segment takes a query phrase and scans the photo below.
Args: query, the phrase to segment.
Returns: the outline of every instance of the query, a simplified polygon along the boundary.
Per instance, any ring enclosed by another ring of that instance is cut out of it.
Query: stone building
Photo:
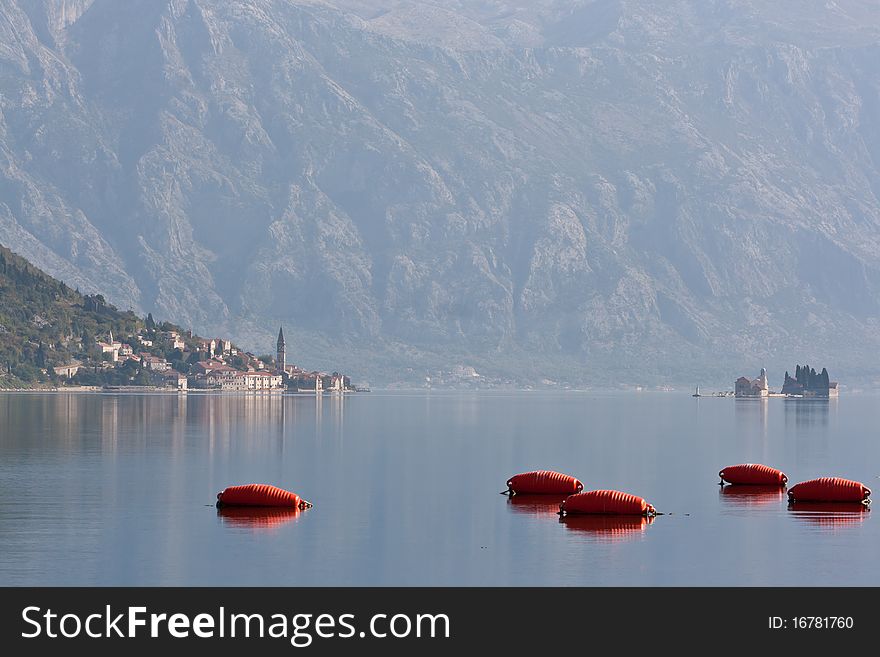
[[[769,394],[769,386],[766,371],[763,367],[759,376],[753,380],[743,376],[736,380],[735,385],[735,397],[767,397]]]

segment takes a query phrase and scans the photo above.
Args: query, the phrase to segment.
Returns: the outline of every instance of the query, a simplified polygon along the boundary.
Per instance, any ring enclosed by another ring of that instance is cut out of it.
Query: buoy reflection
[[[765,506],[773,504],[780,504],[784,499],[786,490],[784,486],[750,485],[727,485],[720,489],[721,499],[728,505],[739,508],[751,508]]]
[[[224,524],[232,527],[259,530],[273,529],[285,524],[296,521],[302,511],[296,508],[278,507],[256,507],[234,506],[221,506],[217,511],[218,516]]]
[[[789,504],[789,512],[798,519],[821,528],[832,528],[858,525],[869,517],[870,506],[855,502],[795,502]]]
[[[560,521],[569,530],[586,534],[600,541],[612,542],[636,538],[642,535],[648,526],[653,523],[654,517],[627,515],[572,514],[560,517]]]
[[[567,495],[550,495],[519,494],[510,496],[508,500],[508,505],[510,509],[518,513],[536,516],[556,515],[559,511],[560,504],[564,501]]]

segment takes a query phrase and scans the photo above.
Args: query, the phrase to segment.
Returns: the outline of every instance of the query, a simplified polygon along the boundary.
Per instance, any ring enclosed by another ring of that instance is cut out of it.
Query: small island
[[[824,367],[818,375],[816,370],[807,365],[802,366],[797,365],[794,378],[790,377],[789,372],[785,371],[785,376],[782,393],[788,396],[817,397],[822,398],[838,397],[839,393],[839,384],[835,381],[830,381],[828,371]]]
[[[835,381],[831,381],[827,369],[823,368],[819,373],[808,365],[797,365],[794,378],[786,371],[782,390],[777,393],[770,390],[766,369],[762,368],[759,376],[753,380],[743,376],[738,378],[735,383],[734,396],[738,398],[786,397],[793,398],[814,398],[825,399],[837,397],[839,393],[839,384]]]

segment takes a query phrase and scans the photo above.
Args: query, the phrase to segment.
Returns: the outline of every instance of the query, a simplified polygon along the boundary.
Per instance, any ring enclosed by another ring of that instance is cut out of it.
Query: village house
[[[169,331],[164,334],[165,344],[171,349],[178,349],[182,351],[185,349],[185,342],[176,331]]]
[[[188,382],[187,377],[183,374],[174,370],[169,370],[160,374],[163,387],[179,390],[188,390]]]
[[[233,355],[233,349],[231,341],[219,338],[214,341],[216,346],[215,348],[217,354],[228,355]]]
[[[98,342],[97,345],[101,352],[102,356],[109,355],[111,362],[118,362],[119,354],[118,347],[114,347],[113,344],[105,342]]]
[[[141,353],[141,361],[146,369],[156,372],[163,372],[170,369],[170,364],[163,358],[144,353]]]
[[[60,377],[67,378],[71,378],[76,375],[81,365],[77,360],[69,364],[53,367],[55,374]]]
[[[234,372],[238,370],[221,361],[212,359],[208,361],[198,361],[193,366],[193,373],[199,375],[206,375],[213,372]]]
[[[105,355],[109,355],[111,362],[118,362],[119,358],[119,354],[122,344],[114,340],[112,332],[110,332],[108,342],[101,341],[97,341],[97,346],[101,351],[102,357]]]

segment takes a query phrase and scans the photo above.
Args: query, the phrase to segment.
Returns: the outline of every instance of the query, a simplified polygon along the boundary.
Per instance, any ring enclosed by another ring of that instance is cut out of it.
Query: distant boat
[[[699,386],[697,386],[696,389],[695,393],[691,396],[696,397],[701,397],[700,391],[699,390]]]

